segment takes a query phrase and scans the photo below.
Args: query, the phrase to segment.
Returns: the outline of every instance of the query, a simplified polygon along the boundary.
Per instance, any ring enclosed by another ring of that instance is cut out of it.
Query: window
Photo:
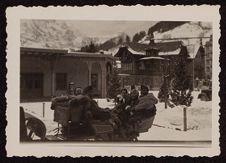
[[[67,74],[65,73],[56,73],[56,90],[66,90],[67,88]]]
[[[35,81],[34,79],[34,87],[35,89],[39,89],[43,87],[42,84],[43,84],[41,80],[36,79]]]
[[[43,90],[44,78],[44,74],[42,73],[21,73],[21,83],[20,81],[21,89],[21,98],[23,99],[39,97],[43,97]]]
[[[126,71],[128,70],[132,70],[132,64],[130,63],[126,64],[128,63],[124,63],[122,66],[122,69]]]

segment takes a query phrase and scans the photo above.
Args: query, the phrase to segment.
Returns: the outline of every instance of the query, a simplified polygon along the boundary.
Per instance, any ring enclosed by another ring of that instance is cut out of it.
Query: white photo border
[[[218,41],[220,37],[220,21],[219,6],[210,6],[206,5],[198,6],[174,6],[170,5],[166,6],[143,6],[139,5],[133,6],[115,6],[111,7],[103,5],[100,6],[68,7],[26,7],[20,6],[7,8],[6,14],[7,20],[7,61],[6,65],[8,70],[7,75],[7,87],[8,89],[6,93],[7,103],[7,107],[6,114],[8,123],[6,129],[6,133],[7,141],[6,148],[8,156],[37,156],[35,157],[52,156],[59,157],[68,155],[73,157],[88,156],[133,156],[147,156],[152,155],[157,157],[166,156],[181,156],[185,155],[194,156],[214,156],[220,154],[219,139],[219,104],[220,100],[218,95],[219,89],[219,81],[218,76],[220,71],[219,60],[219,55],[220,53]],[[153,146],[144,145],[140,146],[129,143],[122,145],[118,143],[111,144],[105,143],[98,144],[76,143],[20,143],[19,138],[19,110],[20,102],[19,97],[20,53],[20,19],[50,19],[73,20],[105,20],[158,21],[203,21],[212,22],[213,26],[213,80],[212,107],[212,122],[212,144],[210,148],[196,147],[187,147],[174,145],[170,146],[155,145]]]

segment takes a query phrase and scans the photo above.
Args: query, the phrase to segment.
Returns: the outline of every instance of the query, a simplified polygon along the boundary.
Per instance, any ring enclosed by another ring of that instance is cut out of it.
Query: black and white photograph
[[[182,19],[152,19],[148,20],[140,19],[115,19],[71,19],[34,17],[36,18],[19,18],[19,38],[18,42],[19,66],[18,100],[19,126],[17,130],[20,145],[37,144],[41,145],[51,143],[59,145],[63,144],[84,143],[90,145],[94,143],[107,145],[126,144],[126,146],[152,146],[163,147],[178,146],[192,148],[202,148],[207,149],[213,147],[213,126],[218,122],[214,120],[218,106],[213,103],[214,95],[213,79],[215,66],[213,59],[217,55],[214,48],[213,38],[217,37],[214,32],[214,25],[212,21]]]
[[[37,20],[21,20],[20,75],[21,129],[20,127],[21,141],[39,140],[80,141],[182,141],[187,140],[210,142],[211,138],[212,64],[212,26],[210,22],[177,21],[115,21]]]

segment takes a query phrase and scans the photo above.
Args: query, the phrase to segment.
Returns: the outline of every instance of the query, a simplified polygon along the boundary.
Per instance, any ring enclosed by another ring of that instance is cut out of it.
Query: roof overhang
[[[41,57],[48,56],[53,56],[70,57],[79,57],[83,58],[87,57],[96,58],[108,58],[113,60],[116,59],[112,56],[107,54],[98,53],[80,52],[70,52],[66,49],[58,49],[40,48],[35,48],[25,47],[21,47],[20,50],[22,55],[37,56],[43,56]]]
[[[166,59],[161,57],[145,57],[138,60],[144,61],[142,60],[168,60],[170,59]]]

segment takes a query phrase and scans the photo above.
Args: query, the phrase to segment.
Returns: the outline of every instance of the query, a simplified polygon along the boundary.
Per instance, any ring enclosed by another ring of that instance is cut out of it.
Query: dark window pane
[[[32,80],[26,80],[26,88],[28,89],[32,89]]]
[[[67,88],[67,74],[65,73],[56,73],[56,90],[66,90]]]
[[[35,80],[34,83],[34,88],[39,89],[37,88],[42,88],[42,81],[40,80]]]

